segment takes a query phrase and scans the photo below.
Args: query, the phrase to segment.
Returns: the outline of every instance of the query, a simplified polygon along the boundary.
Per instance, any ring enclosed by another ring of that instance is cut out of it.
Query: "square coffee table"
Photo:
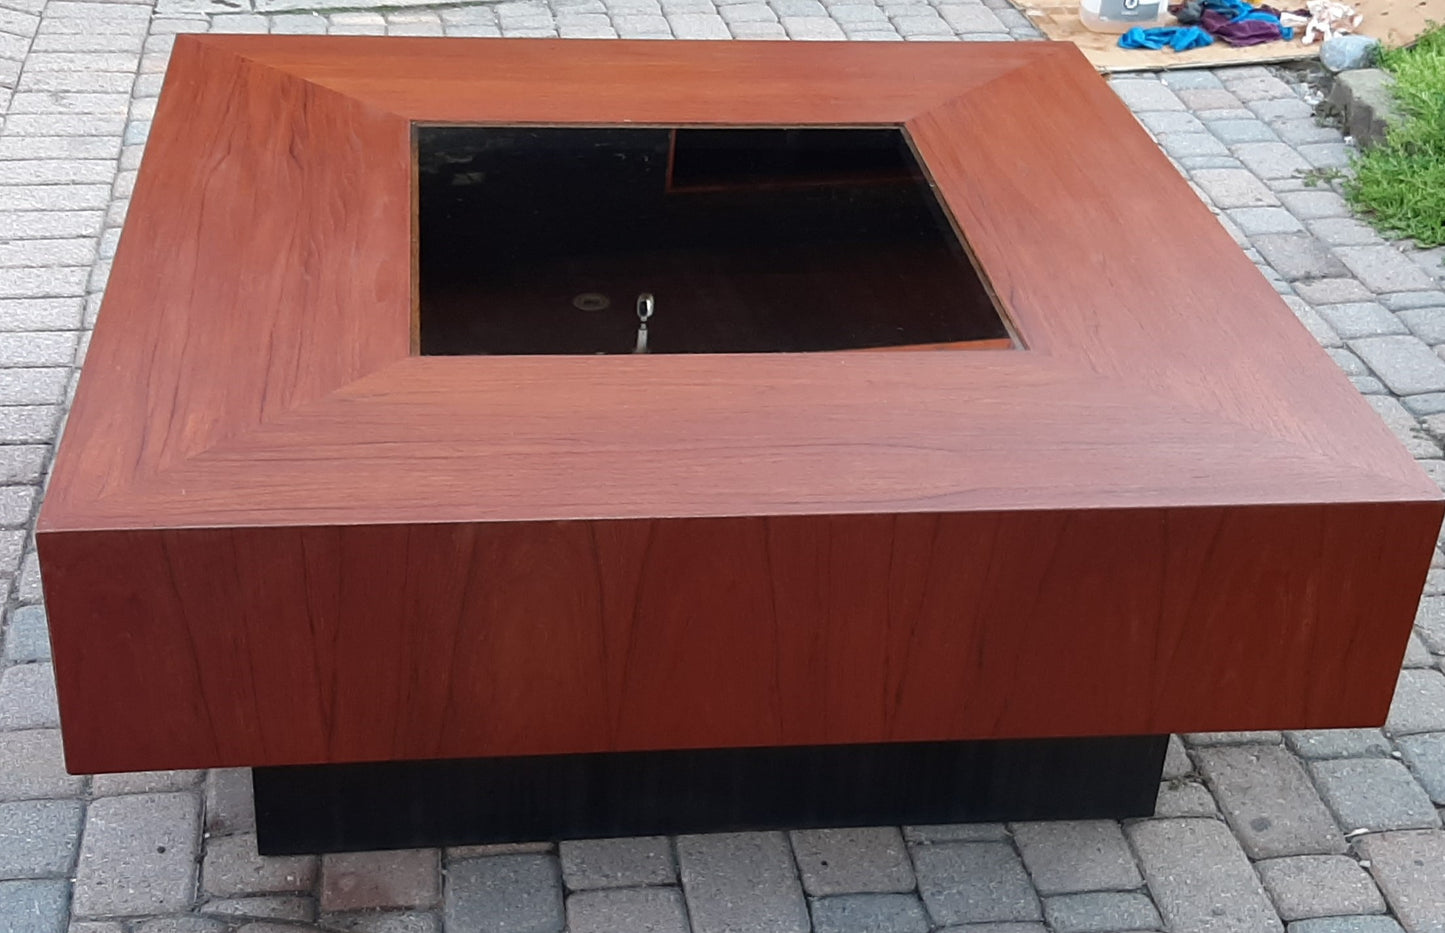
[[[38,530],[67,758],[74,772],[254,766],[264,849],[278,851],[740,827],[1134,814],[1151,810],[1168,732],[1364,726],[1383,721],[1443,511],[1437,491],[1078,52],[1067,44],[628,42],[180,36]]]

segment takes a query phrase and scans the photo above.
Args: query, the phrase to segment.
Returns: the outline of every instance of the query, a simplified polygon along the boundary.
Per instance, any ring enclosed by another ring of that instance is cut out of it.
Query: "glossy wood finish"
[[[1371,724],[1382,721],[1442,512],[1439,494],[1076,51],[1052,44],[686,43],[180,36],[38,532],[69,765],[79,771],[718,747],[1063,736]],[[411,122],[903,125],[1026,349],[1012,351],[595,357],[418,357],[411,354]]]

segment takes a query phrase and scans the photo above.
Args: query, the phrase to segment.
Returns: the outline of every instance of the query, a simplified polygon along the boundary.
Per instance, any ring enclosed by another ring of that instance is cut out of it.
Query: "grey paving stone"
[[[1125,828],[1140,859],[1149,888],[1168,928],[1173,933],[1253,933],[1283,929],[1257,877],[1236,840],[1222,822],[1208,819],[1170,819],[1142,821]]]
[[[1417,781],[1436,805],[1445,806],[1445,731],[1401,737],[1396,741],[1402,756]]]
[[[287,895],[265,895],[230,898],[213,898],[207,901],[201,909],[205,914],[229,918],[272,920],[300,922],[310,922],[316,919],[317,912],[315,900],[309,896]]]
[[[1217,119],[1208,121],[1208,129],[1224,143],[1231,145],[1264,142],[1277,142],[1279,137],[1266,123],[1258,119],[1246,118],[1244,119]]]
[[[1175,92],[1192,112],[1206,114],[1210,111],[1223,110],[1241,110],[1244,104],[1221,86],[1216,88],[1176,88]]]
[[[340,914],[328,915],[322,919],[327,928],[357,933],[440,933],[440,919],[435,914],[420,912],[385,912],[381,913]],[[670,928],[654,928],[657,933],[674,933]],[[648,927],[635,927],[642,933],[648,933]]]
[[[1271,745],[1200,749],[1197,755],[1201,768],[1224,813],[1245,851],[1254,859],[1305,854],[1333,854],[1345,851],[1345,842],[1298,760],[1285,749]]]
[[[47,728],[59,726],[59,719],[53,670],[49,663],[40,662],[13,666],[0,673],[0,730],[18,730]]]
[[[945,20],[952,28],[961,33],[1003,33],[1005,26],[996,13],[982,6],[969,3],[940,3],[939,11]]]
[[[1407,641],[1405,656],[1402,666],[1406,668],[1428,668],[1434,666],[1434,659],[1417,634],[1412,633]],[[1440,468],[1445,468],[1445,462],[1437,461],[1426,461],[1435,464],[1439,464]]]
[[[1217,817],[1219,813],[1213,797],[1202,783],[1190,780],[1174,780],[1161,782],[1155,808],[1155,816],[1160,818],[1173,817]]]
[[[0,407],[0,443],[21,443],[48,442],[53,439],[59,412],[57,406],[43,405],[13,406]]]
[[[1182,740],[1178,735],[1170,735],[1161,777],[1168,780],[1182,777],[1193,772],[1194,767]]]
[[[1178,134],[1183,133],[1203,135],[1207,133],[1205,126],[1197,117],[1186,111],[1154,111],[1139,113],[1138,118],[1141,123],[1154,134]]]
[[[1417,420],[1393,396],[1370,397],[1366,400],[1411,454],[1416,457],[1440,457],[1440,447],[1428,434]]]
[[[556,859],[548,855],[509,855],[452,862],[448,867],[445,898],[445,925],[447,929],[474,931],[481,933],[555,933],[563,929],[566,919],[560,873]]]
[[[819,898],[811,904],[814,933],[928,933],[929,922],[923,906],[917,896],[910,894],[857,894]]]
[[[236,768],[232,769],[214,769],[207,773],[205,795],[205,829],[211,834],[223,834],[253,830],[255,826],[255,821],[251,774],[250,769]]]
[[[1303,856],[1262,861],[1255,866],[1265,888],[1273,900],[1280,917],[1285,921],[1349,915],[1384,913],[1387,906],[1369,875],[1349,856]]]
[[[1268,234],[1250,238],[1265,260],[1288,281],[1336,277],[1346,273],[1346,269],[1324,244],[1308,234]]]
[[[999,841],[1009,838],[1009,833],[1003,823],[972,823],[968,824],[948,824],[913,826],[903,826],[904,839],[911,845],[957,842]]]
[[[141,922],[134,927],[137,933],[225,933],[227,926],[219,920],[194,916],[184,915],[178,916],[157,918]]]
[[[0,881],[0,928],[9,933],[63,933],[66,929],[69,884],[63,881],[26,881]]]
[[[662,836],[566,841],[559,845],[562,876],[568,888],[575,891],[599,888],[615,888],[676,883],[677,877],[670,841]]]
[[[0,804],[0,879],[67,877],[73,865],[79,840],[82,806],[78,800],[32,800]]]
[[[1311,730],[1292,731],[1285,733],[1287,743],[1290,749],[1305,759],[1328,759],[1354,757],[1388,757],[1390,753],[1390,743],[1379,729],[1359,728],[1353,729]]]
[[[15,662],[43,661],[51,659],[47,622],[44,608],[40,606],[24,606],[18,608],[12,613],[6,629],[4,646],[6,659]]]
[[[1374,300],[1375,295],[1351,278],[1336,278],[1292,283],[1296,293],[1304,300],[1314,304],[1330,304]]]
[[[1142,881],[1126,841],[1117,823],[1110,821],[1058,821],[1014,824],[1012,828],[1018,848],[1038,891],[1043,894],[1053,894],[1105,890],[1125,890],[1138,887]]]
[[[689,925],[681,892],[672,886],[588,891],[571,895],[566,902],[567,930],[572,933],[689,933]]]
[[[1182,111],[1186,109],[1182,101],[1165,85],[1150,79],[1130,79],[1112,79],[1109,85],[1131,110],[1138,112],[1166,110]]]
[[[1292,145],[1299,145],[1325,143],[1339,143],[1341,139],[1340,131],[1333,127],[1321,126],[1307,116],[1302,118],[1293,118],[1270,120],[1271,124],[1283,141]],[[1308,105],[1301,103],[1308,112]]]
[[[1229,158],[1228,149],[1215,137],[1203,132],[1169,132],[1158,135],[1158,141],[1167,153],[1177,159],[1192,158]]]
[[[997,923],[980,923],[961,925],[952,925],[945,928],[938,928],[936,933],[1047,933],[1047,927],[1042,923],[1016,922],[999,922]]]
[[[141,916],[187,910],[194,896],[199,831],[199,800],[190,793],[106,797],[91,803],[87,812],[74,888],[73,909],[76,916]]]
[[[1439,882],[1445,875],[1445,831],[1424,831],[1387,833],[1363,837],[1357,843],[1361,856],[1369,862],[1369,870],[1396,916],[1408,933],[1439,933],[1445,929],[1445,886]]]
[[[1376,292],[1395,292],[1433,289],[1436,285],[1428,275],[1394,247],[1386,244],[1372,246],[1340,247],[1334,251],[1355,276],[1368,288]]]
[[[1313,307],[1296,296],[1284,295],[1283,299],[1314,338],[1324,347],[1337,348],[1342,346],[1342,340],[1332,327],[1317,313]]]
[[[1359,393],[1366,395],[1388,395],[1388,389],[1377,379],[1371,376],[1350,377],[1349,379]]]
[[[1378,300],[1390,310],[1398,312],[1420,308],[1436,308],[1445,309],[1445,292],[1431,290],[1429,291],[1411,291],[1387,293],[1378,296]]]
[[[1413,334],[1432,346],[1445,344],[1445,306],[1435,307],[1411,308],[1397,312],[1399,318]]]
[[[1182,69],[1163,72],[1160,77],[1164,84],[1177,92],[1184,89],[1221,89],[1225,86],[1212,71],[1201,69]]]
[[[1245,142],[1232,146],[1231,151],[1248,168],[1256,174],[1265,179],[1290,178],[1311,168],[1311,164],[1287,143],[1276,142]]]
[[[1044,912],[1050,926],[1056,933],[1112,933],[1123,930],[1154,930],[1159,928],[1161,921],[1155,906],[1146,895],[1136,893],[1114,892],[1090,892],[1044,898]]]
[[[1207,169],[1194,172],[1194,182],[1206,193],[1216,206],[1222,209],[1275,206],[1281,203],[1272,191],[1252,173],[1244,169]]]
[[[1337,217],[1320,219],[1309,222],[1308,227],[1312,235],[1331,246],[1347,246],[1366,245],[1379,242],[1379,234],[1366,224],[1354,219]]]
[[[1220,76],[1226,87],[1242,100],[1248,102],[1269,99],[1296,99],[1293,90],[1277,77],[1263,69],[1258,70],[1241,68],[1223,70]]]
[[[914,890],[915,882],[903,837],[896,827],[805,830],[791,832],[792,847],[805,891],[812,896],[858,893],[900,893]]]
[[[1040,903],[1027,874],[1012,847],[1004,842],[936,844],[913,849],[914,865],[923,901],[933,921],[938,924],[976,923],[1038,920],[1042,918]]]
[[[1340,336],[1349,339],[1407,333],[1407,328],[1400,320],[1381,305],[1371,302],[1352,303],[1316,306],[1316,310],[1326,319]]]
[[[681,877],[693,927],[699,933],[710,933],[751,928],[804,933],[809,929],[808,913],[787,840],[781,833],[760,832],[752,833],[729,833],[678,837],[676,843]]]
[[[1289,211],[1304,220],[1351,217],[1351,211],[1346,201],[1335,191],[1319,188],[1291,192],[1280,195],[1280,200]]]
[[[308,891],[314,884],[317,874],[317,860],[314,856],[262,857],[257,852],[256,838],[252,833],[211,838],[207,843],[202,869],[202,889],[208,894],[222,897],[250,894]]]
[[[1238,225],[1242,232],[1251,237],[1264,234],[1295,233],[1302,231],[1302,225],[1292,214],[1280,207],[1270,208],[1245,208],[1228,211],[1227,216]]]
[[[14,800],[76,796],[83,792],[85,781],[84,777],[67,774],[64,767],[59,730],[46,729],[9,732],[0,732],[0,800]]]
[[[1311,762],[1310,768],[1322,797],[1342,827],[1351,832],[1359,830],[1381,831],[1405,829],[1435,828],[1440,825],[1439,818],[1426,793],[1413,779],[1404,765],[1392,758],[1342,759]]]
[[[1400,925],[1391,917],[1376,915],[1323,918],[1298,921],[1289,924],[1287,933],[1403,933]]]
[[[1192,747],[1209,747],[1223,745],[1264,744],[1277,745],[1283,742],[1283,733],[1276,731],[1250,731],[1244,732],[1189,733],[1184,736],[1185,741]]]
[[[1445,390],[1445,365],[1424,342],[1413,336],[1388,336],[1351,341],[1349,345],[1370,367],[1379,378],[1397,394],[1410,395]]]
[[[157,793],[190,789],[199,784],[203,776],[203,772],[195,770],[128,772],[98,775],[93,778],[91,787],[92,795],[98,797],[142,793]]]
[[[1343,143],[1337,141],[1325,143],[1312,143],[1297,146],[1297,152],[1310,163],[1312,167],[1322,169],[1345,169],[1349,166],[1352,149]]]
[[[1392,737],[1421,733],[1445,731],[1445,675],[1435,671],[1405,670],[1400,674],[1384,731]]]
[[[434,849],[413,849],[409,850],[328,854],[322,858],[320,904],[323,911],[342,911],[381,908],[432,907],[438,902],[440,894],[439,852]]]

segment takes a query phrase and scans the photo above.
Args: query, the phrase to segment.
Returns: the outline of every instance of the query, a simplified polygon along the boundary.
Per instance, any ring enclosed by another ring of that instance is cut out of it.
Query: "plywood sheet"
[[[1113,72],[1268,63],[1309,59],[1318,56],[1319,43],[1307,46],[1296,40],[1235,49],[1219,41],[1205,48],[1182,52],[1121,49],[1117,44],[1118,35],[1091,32],[1079,21],[1077,0],[1051,0],[1047,2],[1032,2],[1015,0],[1015,4],[1052,40],[1071,42],[1081,49],[1091,63],[1100,71]],[[1359,32],[1380,39],[1391,47],[1410,43],[1423,32],[1428,20],[1445,21],[1445,0],[1354,0],[1354,5],[1365,17]]]

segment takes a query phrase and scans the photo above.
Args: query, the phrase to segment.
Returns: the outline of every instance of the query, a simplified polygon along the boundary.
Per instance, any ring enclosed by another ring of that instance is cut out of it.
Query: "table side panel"
[[[1383,721],[1441,513],[1438,502],[1046,512],[51,533],[40,538],[69,767],[78,772],[658,749],[1067,736],[1368,725]]]

